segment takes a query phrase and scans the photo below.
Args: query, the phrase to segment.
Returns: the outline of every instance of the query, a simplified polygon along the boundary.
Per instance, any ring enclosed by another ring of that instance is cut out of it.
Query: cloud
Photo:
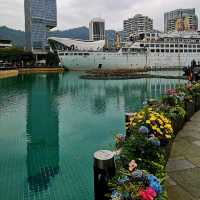
[[[188,1],[184,0],[167,0],[169,1],[163,0],[57,0],[58,14],[58,29],[67,29],[76,27],[81,26],[88,26],[90,20],[95,17],[100,17],[106,19],[106,27],[110,29],[112,28],[118,30],[122,29],[123,25],[123,20],[135,15],[135,14],[140,13],[146,15],[154,19],[154,28],[163,30],[164,16],[164,12],[176,9],[177,8],[197,8],[195,12],[200,13],[200,0],[192,0]],[[23,4],[24,0],[0,0],[1,9],[0,16],[0,25],[5,25],[19,29],[24,29],[24,6]]]

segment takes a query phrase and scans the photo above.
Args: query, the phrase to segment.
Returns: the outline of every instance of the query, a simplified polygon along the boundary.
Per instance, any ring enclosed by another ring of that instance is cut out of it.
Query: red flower
[[[139,195],[141,199],[142,200],[154,200],[155,199],[157,195],[153,188],[149,187],[145,190],[143,189],[142,188],[139,192]]]

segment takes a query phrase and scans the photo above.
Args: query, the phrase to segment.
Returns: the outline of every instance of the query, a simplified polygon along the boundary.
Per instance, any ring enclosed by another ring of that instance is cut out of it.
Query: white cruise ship
[[[104,50],[105,44],[105,40],[97,41],[87,41],[75,40],[67,38],[57,38],[53,37],[48,39],[52,50],[57,51],[61,64],[65,67],[71,69],[95,69],[99,68],[106,69],[129,69],[150,67],[169,68],[189,66],[192,60],[199,62],[200,60],[200,34],[197,32],[174,32],[169,34],[149,33],[143,34],[140,40],[138,40],[135,42],[127,42],[119,51],[111,52]]]

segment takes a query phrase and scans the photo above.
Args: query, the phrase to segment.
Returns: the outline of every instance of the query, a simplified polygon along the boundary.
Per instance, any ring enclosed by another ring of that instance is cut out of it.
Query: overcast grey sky
[[[196,8],[197,15],[199,16],[200,12],[200,0],[57,0],[58,20],[58,25],[57,29],[67,29],[76,27],[81,26],[88,26],[89,20],[94,17],[103,17],[106,21],[106,28],[119,30],[122,29],[123,20],[134,15],[134,14],[139,13],[150,16],[154,21],[154,28],[163,30],[164,12],[178,8]],[[19,29],[24,30],[24,0],[0,0],[0,26],[5,25],[10,27]]]

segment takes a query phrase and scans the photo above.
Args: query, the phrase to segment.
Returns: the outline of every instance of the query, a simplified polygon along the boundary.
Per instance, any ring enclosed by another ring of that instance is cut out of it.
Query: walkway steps
[[[169,160],[167,166],[167,174],[168,174],[166,183],[169,199],[170,200],[200,200],[200,111],[191,118],[191,121],[187,122],[183,129],[179,133],[176,138],[173,144]]]

